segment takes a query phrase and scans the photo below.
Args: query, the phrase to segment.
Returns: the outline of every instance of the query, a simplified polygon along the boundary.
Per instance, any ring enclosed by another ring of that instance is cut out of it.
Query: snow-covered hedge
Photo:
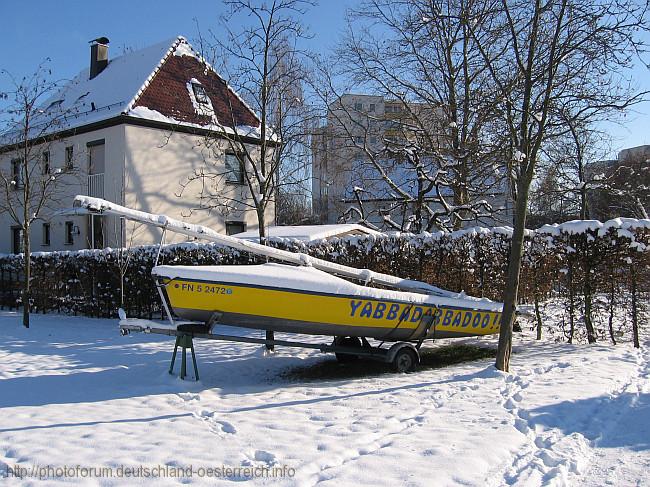
[[[131,316],[152,317],[160,314],[160,305],[158,295],[150,275],[158,252],[158,246],[143,246],[129,249],[109,249],[38,253],[32,254],[32,291],[33,309],[38,312],[59,312],[92,316],[114,316],[119,306],[124,307]],[[185,243],[163,246],[159,263],[185,265],[248,264],[257,262],[256,257],[207,244]],[[15,255],[0,255],[0,306],[12,308],[20,306],[23,254]]]
[[[650,256],[650,220],[621,219],[601,223],[596,221],[575,221],[527,232],[526,248],[520,286],[520,300],[527,302],[542,301],[552,293],[565,299],[573,314],[568,318],[567,333],[573,334],[577,325],[586,321],[588,329],[592,310],[599,307],[596,296],[611,295],[619,310],[630,306],[630,300],[622,298],[636,292],[637,299],[648,291]],[[272,245],[345,264],[424,281],[454,291],[500,300],[505,277],[512,230],[507,227],[485,228],[476,227],[451,233],[409,234],[352,237],[309,243],[293,240],[273,239]],[[120,305],[123,284],[123,306],[131,316],[152,317],[160,314],[159,301],[150,274],[158,248],[151,246],[125,250],[115,249],[41,253],[33,256],[34,309],[44,312],[52,311],[99,316],[112,316]],[[259,262],[258,257],[210,244],[187,243],[165,246],[161,253],[161,262],[167,264],[201,265],[210,264],[249,264]],[[19,305],[22,255],[0,256],[0,305],[11,308]]]

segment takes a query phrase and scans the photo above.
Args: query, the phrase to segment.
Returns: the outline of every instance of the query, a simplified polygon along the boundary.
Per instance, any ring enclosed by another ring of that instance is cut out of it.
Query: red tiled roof
[[[210,125],[212,121],[209,116],[198,114],[192,102],[188,89],[188,83],[194,78],[202,84],[212,103],[218,122],[225,126],[231,127],[244,125],[259,128],[260,122],[247,106],[229,89],[224,81],[212,70],[195,57],[183,55],[181,56],[170,54],[156,74],[137,100],[133,108],[141,106],[158,112],[170,118],[183,122],[202,125]]]

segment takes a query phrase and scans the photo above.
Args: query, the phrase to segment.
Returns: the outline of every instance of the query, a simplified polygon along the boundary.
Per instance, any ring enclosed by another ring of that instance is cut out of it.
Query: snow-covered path
[[[617,350],[615,355],[609,346],[590,346],[577,350],[565,344],[552,364],[529,368],[524,367],[506,378],[507,387],[502,393],[505,399],[503,406],[513,414],[515,428],[527,437],[522,449],[514,455],[514,460],[504,471],[504,478],[495,480],[495,484],[524,485],[556,484],[563,485],[575,484],[602,485],[609,477],[602,469],[602,458],[616,453],[609,450],[613,445],[606,440],[620,435],[620,422],[645,423],[650,419],[650,412],[632,407],[644,396],[636,393],[640,385],[647,381],[648,359],[636,349]],[[638,428],[632,438],[620,438],[622,453],[631,454],[640,443],[646,443],[640,460],[650,459],[650,443]],[[645,480],[644,476],[638,476],[639,483]]]
[[[511,375],[494,370],[491,357],[442,368],[425,367],[417,373],[405,375],[386,373],[376,364],[368,364],[369,373],[357,368],[342,368],[332,358],[310,351],[282,349],[268,358],[254,345],[211,342],[197,342],[201,382],[182,381],[166,373],[173,341],[168,338],[145,335],[118,336],[115,321],[55,316],[35,316],[31,330],[22,329],[18,315],[0,311],[0,476],[17,467],[76,466],[113,468],[113,478],[48,479],[47,485],[70,480],[88,485],[132,485],[152,479],[114,477],[122,465],[194,469],[192,478],[155,478],[157,486],[192,482],[201,485],[225,485],[234,480],[246,480],[240,475],[228,479],[200,477],[198,470],[221,466],[290,469],[294,477],[251,479],[256,484],[306,485],[604,485],[643,485],[650,460],[650,356],[647,347],[637,351],[626,345],[575,346],[542,342],[518,335]],[[463,343],[495,348],[496,340],[467,339]],[[30,485],[35,479],[8,477],[7,485]]]
[[[594,486],[603,485],[603,480],[609,485],[650,485],[650,349],[647,344],[637,355],[638,374],[632,374],[629,381],[610,400],[609,411],[612,415],[611,419],[603,416],[599,422],[608,422],[607,426],[601,428],[601,432],[593,432],[597,437],[594,443],[593,456],[590,460],[591,467],[581,485]]]

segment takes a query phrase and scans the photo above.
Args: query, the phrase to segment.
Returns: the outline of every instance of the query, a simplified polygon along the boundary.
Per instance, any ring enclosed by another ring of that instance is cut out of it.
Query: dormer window
[[[193,78],[187,82],[187,88],[189,96],[195,111],[200,116],[213,118],[215,114],[211,99],[209,97],[204,87],[199,80]]]
[[[204,88],[201,84],[194,82],[190,83],[197,103],[204,105],[209,105],[210,101],[206,92]]]

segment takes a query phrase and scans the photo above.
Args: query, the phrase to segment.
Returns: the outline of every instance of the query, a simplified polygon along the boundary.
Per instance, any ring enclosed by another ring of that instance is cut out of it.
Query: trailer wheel
[[[354,348],[361,348],[362,346],[361,340],[357,337],[346,336],[348,337],[336,337],[333,343],[337,346],[349,347]],[[335,355],[337,359],[340,363],[349,363],[358,360],[359,356],[352,354],[337,352],[336,351]]]
[[[392,362],[392,366],[395,371],[401,373],[406,373],[415,371],[419,362],[417,352],[409,347],[402,347],[396,352]]]

